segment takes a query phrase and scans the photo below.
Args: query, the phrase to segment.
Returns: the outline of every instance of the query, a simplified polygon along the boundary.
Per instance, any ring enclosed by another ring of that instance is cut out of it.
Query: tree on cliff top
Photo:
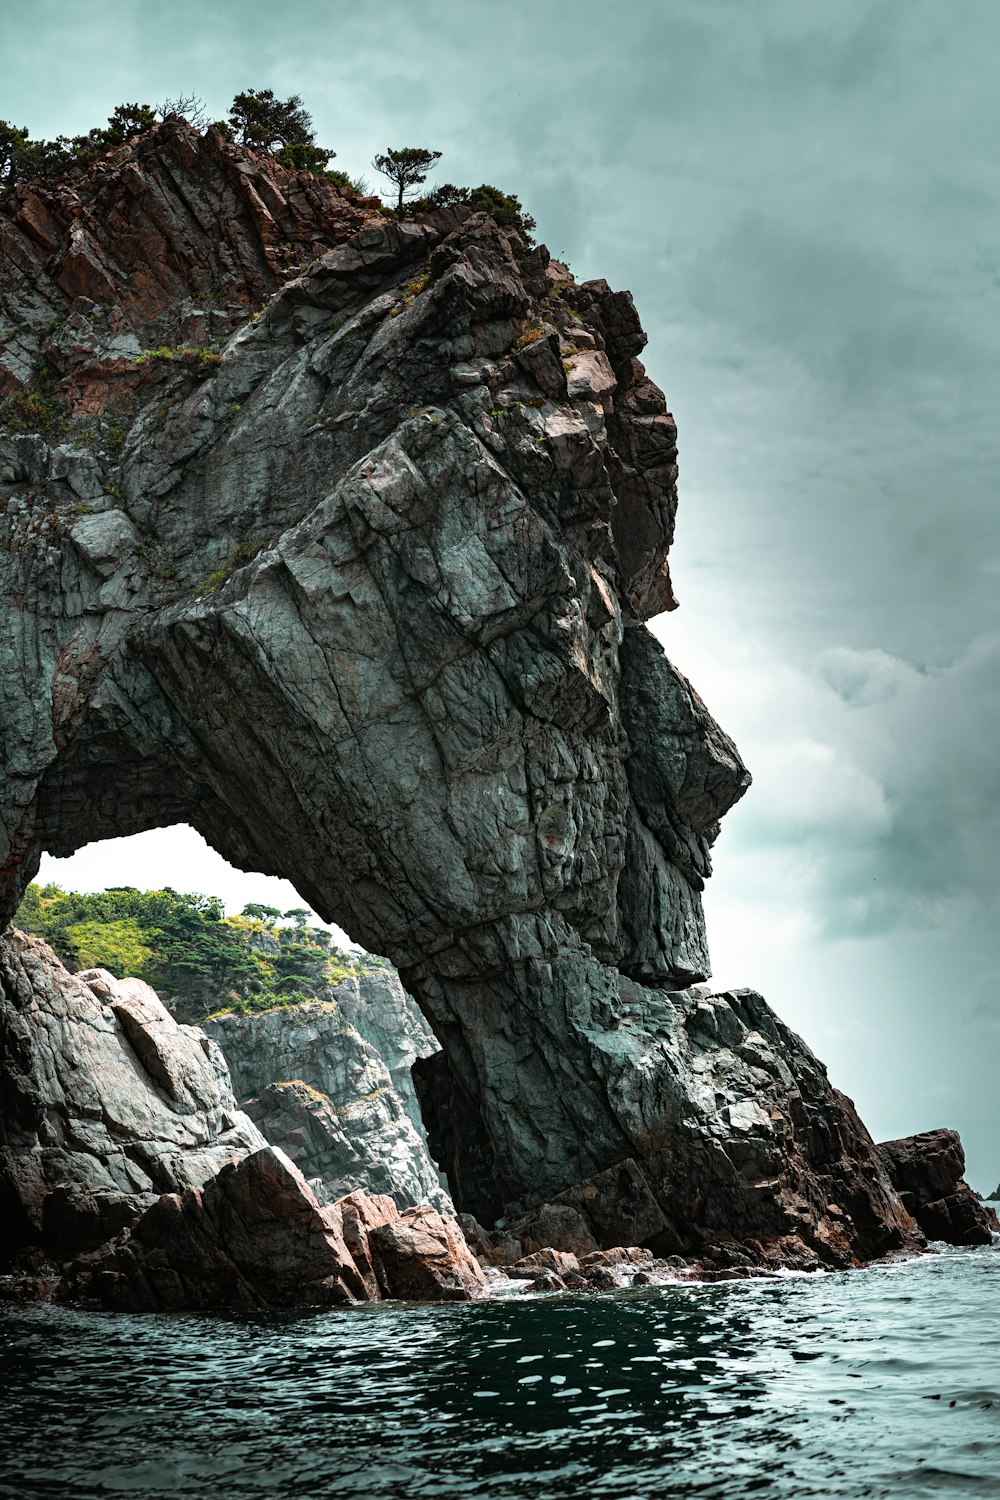
[[[0,188],[6,188],[15,185],[22,175],[25,157],[31,146],[27,128],[16,127],[4,120],[0,120]]]
[[[371,955],[337,950],[327,931],[307,926],[308,909],[298,907],[285,914],[294,925],[279,925],[279,909],[259,903],[248,903],[240,917],[226,917],[222,901],[215,897],[172,890],[144,891],[125,886],[94,893],[67,892],[56,886],[31,884],[15,917],[16,926],[44,938],[70,970],[102,966],[118,977],[135,975],[167,994],[189,994],[213,1008],[220,1003],[245,1013],[325,998],[329,988],[366,968],[385,966],[385,961]]]
[[[227,131],[237,143],[255,152],[272,156],[289,168],[322,173],[335,152],[317,145],[311,119],[298,94],[282,101],[269,89],[257,90],[249,89],[236,95],[229,110]]]
[[[101,154],[128,141],[133,136],[144,133],[157,123],[156,111],[150,106],[136,102],[117,105],[105,126],[92,129],[87,135],[74,137],[70,143],[73,155],[80,159],[87,159]]]
[[[156,122],[156,114],[150,106],[136,102],[117,105],[104,127],[95,127],[86,134],[70,138],[61,135],[52,141],[30,140],[27,129],[17,127],[0,120],[0,189],[10,190],[20,182],[35,179],[56,180],[66,175],[73,166],[86,164],[114,148],[123,146],[130,138],[151,128]]]
[[[425,181],[429,170],[442,153],[421,148],[387,148],[386,152],[375,156],[372,164],[375,170],[390,180],[398,191],[397,212],[401,213],[407,196],[411,195],[414,189]]]

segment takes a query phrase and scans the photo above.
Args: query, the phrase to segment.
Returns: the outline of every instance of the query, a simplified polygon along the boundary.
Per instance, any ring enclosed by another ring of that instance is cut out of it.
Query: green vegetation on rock
[[[182,996],[184,1013],[194,1015],[232,1011],[243,1014],[325,999],[331,987],[367,968],[385,967],[385,961],[373,955],[337,949],[325,929],[308,926],[305,907],[284,912],[251,902],[240,915],[227,917],[219,898],[165,888],[152,892],[123,886],[94,893],[67,892],[56,885],[29,885],[14,923],[23,930],[44,938],[71,971],[100,966],[118,977],[134,976],[145,980],[166,997]]]
[[[441,152],[424,148],[387,148],[387,152],[376,155],[372,163],[375,170],[387,178],[393,185],[397,193],[396,212],[402,214],[406,199],[415,191],[416,187],[424,182],[434,161],[440,158]]]
[[[476,211],[489,213],[501,228],[515,230],[530,243],[537,222],[524,209],[516,195],[508,194],[487,183],[475,188],[464,188],[446,182],[425,196],[411,201],[407,206],[407,213],[413,215],[444,208],[467,206]]]

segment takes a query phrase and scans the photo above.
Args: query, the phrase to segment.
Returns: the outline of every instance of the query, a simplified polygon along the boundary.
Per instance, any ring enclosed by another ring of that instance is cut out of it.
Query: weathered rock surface
[[[202,1028],[220,1046],[229,1066],[236,1095],[268,1141],[284,1150],[306,1176],[322,1201],[331,1202],[358,1187],[374,1194],[389,1194],[401,1209],[426,1201],[451,1212],[451,1201],[428,1154],[423,1135],[406,1112],[380,1053],[347,1021],[347,1001],[356,997],[357,987],[344,987],[345,995],[332,1000],[248,1015],[227,1014],[205,1020]],[[391,1050],[397,1058],[407,1053],[405,1037]]]
[[[255,1125],[236,1105],[223,1058],[214,1043],[192,1028],[177,1025],[148,986],[137,980],[117,981],[100,969],[72,977],[42,941],[11,929],[0,942],[0,1267],[23,1248],[36,1247],[58,1256],[101,1243],[135,1218],[161,1194],[200,1186],[224,1166],[267,1144]]]
[[[345,1019],[379,1055],[389,1072],[394,1090],[408,1116],[422,1134],[423,1123],[412,1077],[412,1067],[417,1060],[440,1050],[434,1035],[413,999],[404,989],[396,971],[386,967],[369,967],[354,975],[349,975],[335,987],[331,995]]]
[[[481,1293],[485,1283],[480,1267],[466,1248],[457,1224],[426,1207],[400,1214],[392,1200],[359,1194],[351,1201],[349,1237],[361,1263],[359,1268],[345,1235],[345,1215],[338,1204],[322,1208],[299,1171],[280,1154],[268,1146],[223,1169],[202,1188],[160,1197],[123,1236],[70,1266],[60,1295],[92,1300],[106,1307],[130,1311],[195,1309],[321,1307],[390,1297],[426,1300],[466,1300]]]
[[[992,1244],[994,1233],[1000,1233],[1000,1223],[994,1210],[984,1205],[964,1180],[965,1162],[964,1151],[958,1133],[949,1129],[939,1129],[881,1143],[878,1149],[901,1199],[929,1239],[960,1245]]]
[[[161,264],[113,203],[195,202],[197,293],[244,319],[254,275],[267,291],[305,239],[324,251],[212,355],[160,363],[137,382],[122,444],[0,435],[0,589],[15,604],[0,652],[0,921],[11,913],[44,848],[65,855],[86,841],[184,820],[235,864],[290,878],[314,909],[396,964],[444,1050],[417,1063],[423,1102],[456,1203],[486,1221],[555,1200],[586,1218],[595,1240],[696,1247],[734,1258],[846,1264],[904,1245],[915,1229],[857,1117],[804,1046],[750,993],[700,998],[685,990],[709,969],[700,897],[720,819],[750,783],[737,751],[641,621],[674,603],[667,565],[676,500],[676,427],[637,357],[646,341],[630,297],[596,280],[577,286],[565,268],[479,214],[456,221],[386,221],[318,194],[306,212],[284,179],[269,197],[250,164],[177,123],[153,133],[122,166],[93,169],[57,209],[16,196],[2,231],[19,270],[11,296],[32,328],[50,315],[50,286],[85,287],[48,221],[63,212],[86,240],[73,265],[86,267],[98,232],[104,272],[83,280],[98,309],[152,342],[190,306],[189,282],[176,274],[178,218],[167,212]],[[226,231],[218,256],[205,242],[250,215],[253,276]],[[100,405],[94,372],[77,383],[79,408]],[[59,368],[67,391],[87,358],[70,350]],[[149,292],[121,292],[126,270]]]
[[[229,330],[240,313],[245,317],[300,266],[362,226],[378,200],[350,199],[311,173],[288,171],[274,161],[230,144],[215,130],[202,135],[175,118],[78,174],[76,180],[52,185],[28,182],[7,198],[0,216],[0,396],[30,385],[41,360],[59,371],[76,408],[94,413],[122,398],[144,377],[133,361],[145,346],[182,344],[199,346]]]
[[[503,1233],[584,1254],[595,1246],[645,1245],[661,1256],[676,1254],[726,1264],[842,1265],[903,1249],[919,1241],[918,1229],[896,1193],[882,1158],[846,1096],[831,1087],[825,1070],[804,1043],[750,990],[713,995],[654,992],[620,982],[632,1005],[616,1014],[614,1025],[593,1025],[592,1094],[627,1099],[620,1117],[631,1121],[631,1154],[575,1183],[520,1218],[504,1219]],[[431,1149],[462,1185],[462,1204],[489,1226],[503,1201],[502,1166],[453,1077],[448,1078],[443,1054],[418,1064],[415,1073],[429,1125]],[[557,1229],[545,1220],[562,1208],[574,1215]],[[585,986],[578,984],[573,998],[579,1015]],[[563,981],[568,992],[575,977],[571,968]]]

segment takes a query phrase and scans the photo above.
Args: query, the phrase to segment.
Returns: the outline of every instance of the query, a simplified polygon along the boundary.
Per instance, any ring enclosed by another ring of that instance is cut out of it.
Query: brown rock
[[[581,1267],[585,1269],[600,1266],[633,1265],[647,1265],[653,1261],[654,1257],[651,1251],[643,1247],[631,1246],[627,1247],[620,1246],[601,1251],[596,1251],[581,1258]]]
[[[561,1277],[566,1275],[580,1273],[581,1263],[576,1255],[548,1248],[543,1248],[516,1261],[513,1269],[522,1274],[533,1273],[546,1270],[551,1271]]]
[[[567,1290],[567,1282],[555,1272],[543,1267],[535,1273],[529,1290],[536,1292],[555,1292]]]
[[[405,1211],[368,1232],[370,1254],[377,1260],[389,1296],[407,1300],[442,1301],[468,1300],[483,1293],[486,1284],[482,1269],[468,1248],[456,1221],[427,1206],[420,1206]]]
[[[507,1266],[518,1260],[524,1252],[520,1241],[504,1230],[486,1230],[472,1214],[459,1213],[457,1219],[467,1243],[483,1267]]]
[[[956,1131],[943,1128],[881,1143],[878,1150],[903,1201],[929,1238],[959,1245],[990,1245],[1000,1226],[995,1211],[982,1203],[964,1180],[965,1159],[960,1137]]]
[[[574,1209],[579,1216],[585,1215],[598,1244],[604,1248],[618,1247],[625,1239],[654,1244],[658,1250],[667,1253],[680,1247],[680,1242],[637,1163],[628,1158],[555,1197],[554,1204]]]
[[[392,1199],[356,1193],[327,1208],[321,1207],[301,1173],[279,1152],[267,1147],[222,1171],[201,1189],[163,1196],[119,1239],[74,1263],[59,1294],[64,1298],[84,1298],[120,1310],[332,1306],[391,1297],[419,1300],[467,1300],[482,1293],[486,1283],[481,1269],[468,1250],[455,1221],[426,1206],[400,1213]]]
[[[587,1221],[577,1209],[565,1203],[545,1203],[516,1221],[510,1228],[510,1235],[521,1243],[524,1253],[528,1255],[545,1247],[582,1256],[599,1247]]]
[[[339,1199],[333,1208],[340,1214],[344,1239],[361,1276],[369,1299],[376,1300],[391,1294],[379,1257],[373,1256],[369,1241],[369,1232],[399,1217],[399,1211],[393,1199],[386,1195],[371,1195],[359,1191]]]
[[[224,1169],[203,1188],[162,1196],[123,1237],[76,1262],[68,1272],[63,1296],[92,1298],[105,1307],[128,1311],[341,1305],[367,1299],[367,1290],[342,1236],[340,1217],[334,1210],[322,1210],[301,1174],[282,1156],[267,1147]]]
[[[344,194],[327,179],[285,169],[278,162],[229,143],[214,129],[203,135],[175,116],[131,143],[129,160],[117,165],[106,158],[92,163],[75,182],[24,184],[8,198],[0,231],[0,255],[6,254],[6,277],[0,288],[30,313],[29,330],[51,330],[54,321],[61,325],[54,334],[34,333],[34,348],[18,357],[0,351],[0,395],[27,382],[34,360],[44,357],[63,377],[63,393],[80,413],[98,413],[112,396],[125,399],[141,374],[132,363],[143,347],[206,343],[229,332],[235,314],[246,316],[302,266],[361,228],[376,210],[377,201]]]

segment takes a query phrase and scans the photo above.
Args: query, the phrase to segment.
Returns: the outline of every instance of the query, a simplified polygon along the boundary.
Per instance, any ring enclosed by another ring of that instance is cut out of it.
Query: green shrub
[[[250,904],[241,915],[226,917],[219,898],[165,888],[154,892],[121,887],[95,893],[66,892],[56,885],[31,884],[14,919],[16,925],[47,940],[70,970],[103,966],[118,977],[136,976],[168,995],[192,986],[216,993],[212,1013],[253,1014],[322,1000],[330,988],[367,968],[390,967],[384,959],[334,948],[328,931],[307,926],[300,907],[281,918],[276,908]],[[263,952],[258,944],[265,935],[276,952]]]
[[[407,205],[407,213],[412,214],[465,205],[482,212],[490,214],[501,228],[514,229],[530,243],[537,223],[524,209],[517,197],[488,184],[482,184],[476,188],[462,188],[450,183],[441,186],[429,194]]]

